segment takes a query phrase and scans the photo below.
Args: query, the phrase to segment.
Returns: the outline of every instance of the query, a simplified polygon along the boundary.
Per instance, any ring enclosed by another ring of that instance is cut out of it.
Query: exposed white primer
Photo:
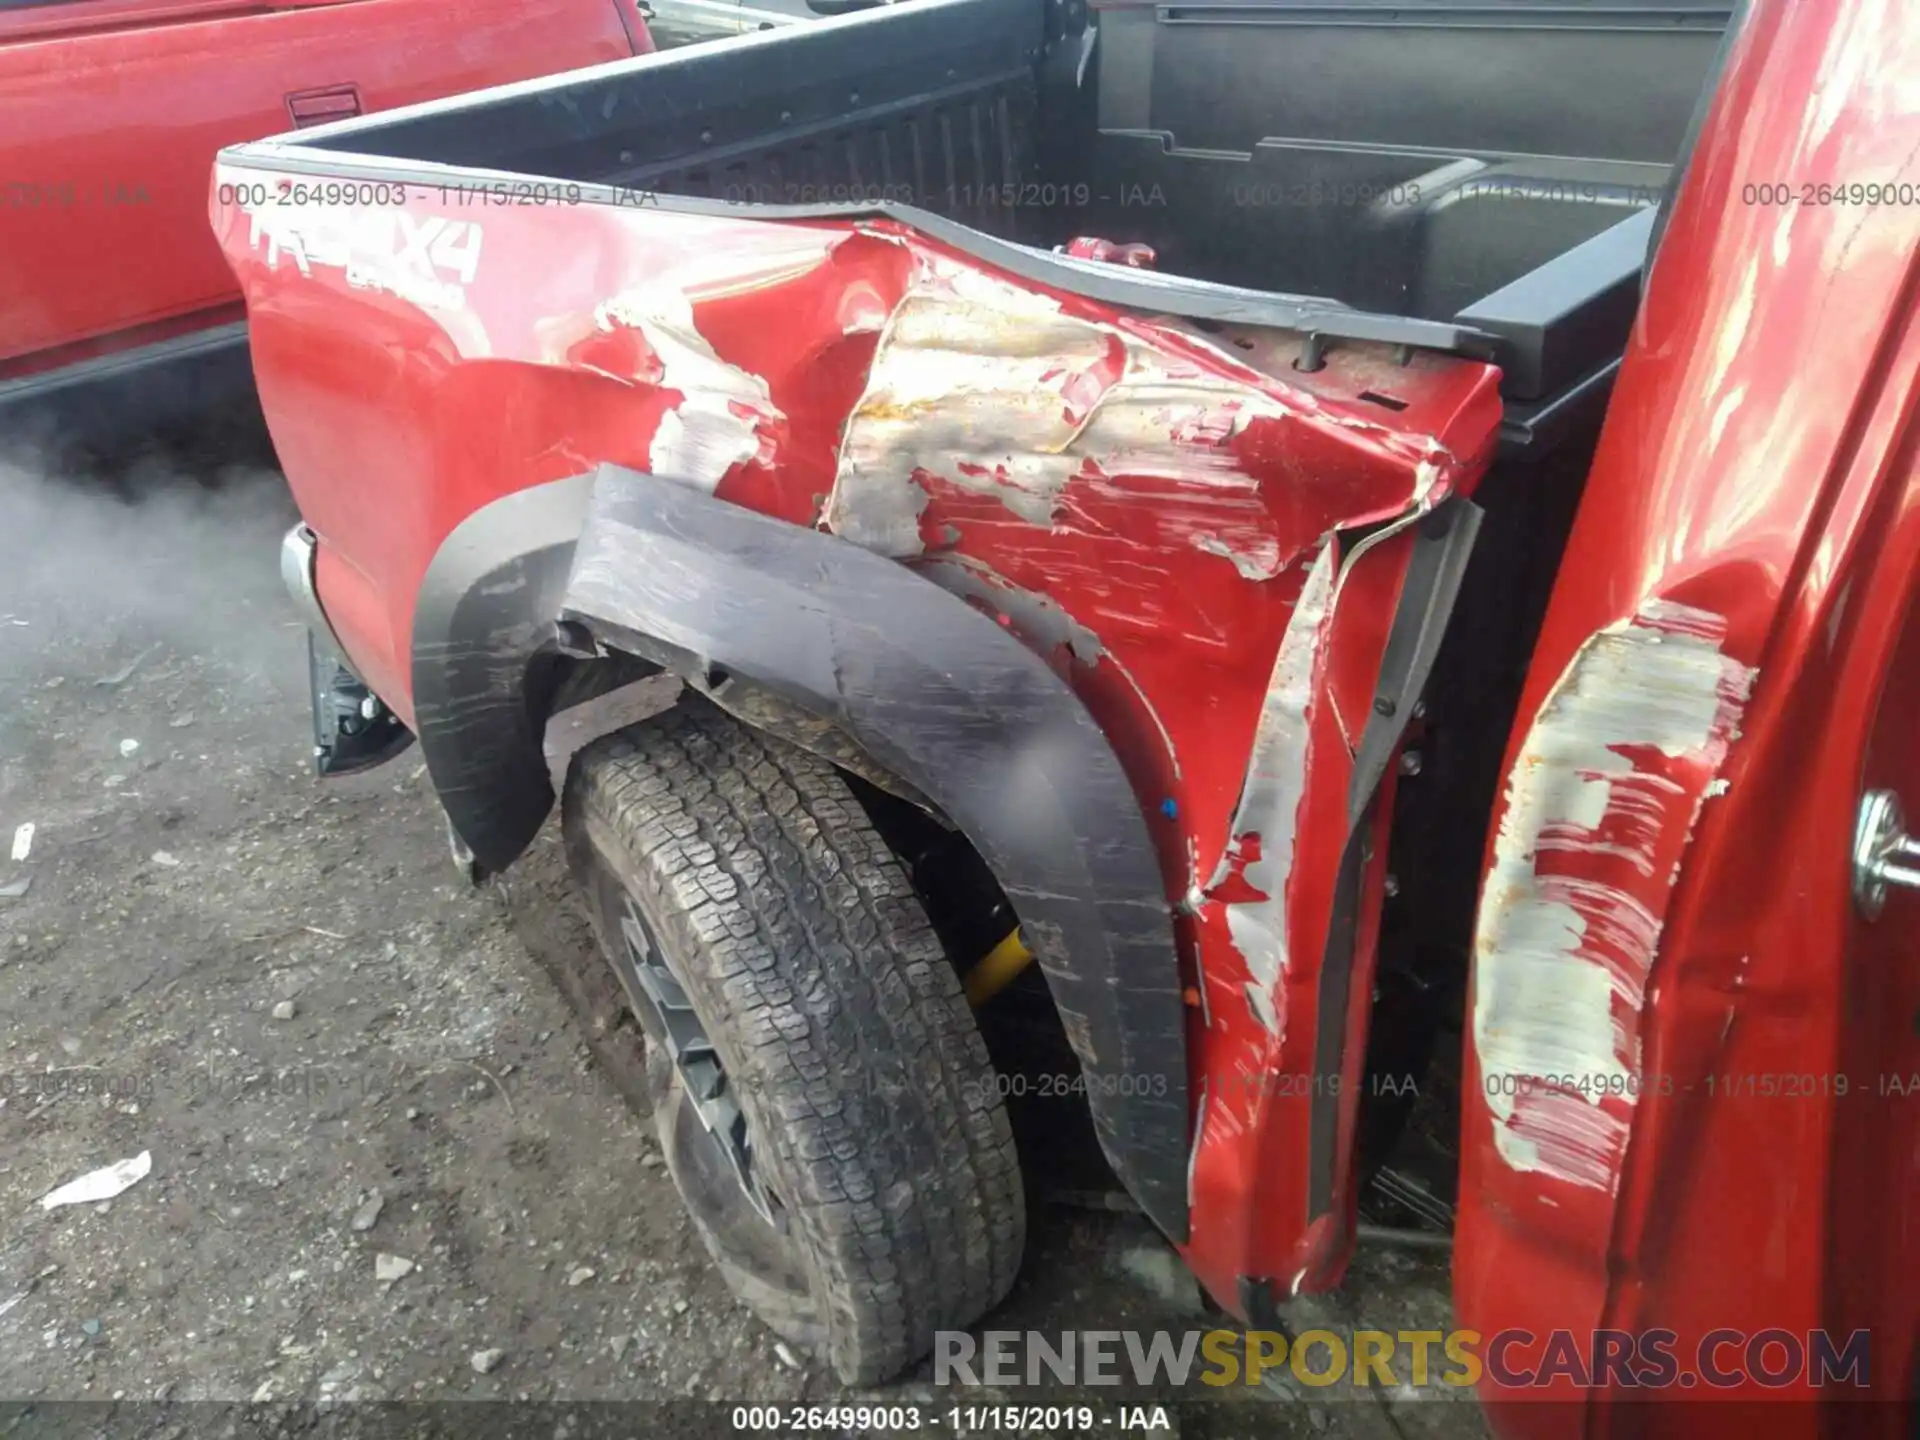
[[[1196,1110],[1194,1125],[1194,1136],[1190,1149],[1186,1170],[1186,1191],[1190,1210],[1195,1204],[1195,1179],[1198,1160],[1205,1135],[1210,1091],[1202,1082]]]
[[[1228,442],[1253,419],[1298,413],[1243,381],[1217,374],[1113,327],[1069,316],[1051,299],[962,267],[929,265],[896,307],[878,344],[865,392],[848,420],[825,520],[829,530],[896,559],[921,553],[918,518],[926,502],[915,477],[920,471],[993,498],[1033,525],[1051,525],[1061,493],[1076,476],[1124,475],[1202,485],[1234,495],[1243,508],[1258,507],[1258,483],[1242,469]],[[1279,556],[1252,553],[1247,562],[1260,570]],[[1214,533],[1215,554],[1231,543]]]
[[[1651,881],[1655,848],[1675,824],[1690,827],[1702,798],[1665,775],[1640,768],[1623,752],[1638,749],[1699,762],[1710,776],[1724,758],[1752,684],[1753,670],[1720,652],[1721,617],[1666,601],[1650,601],[1632,618],[1595,635],[1580,649],[1535,719],[1507,782],[1507,801],[1477,926],[1473,1032],[1499,1153],[1510,1166],[1597,1190],[1613,1190],[1640,1071],[1637,1018],[1659,938],[1668,876],[1650,897],[1583,875],[1538,873],[1543,851],[1625,858]],[[1590,1081],[1587,1089],[1547,1090],[1544,1076]],[[1605,822],[1613,838],[1603,843],[1596,834]]]
[[[1429,508],[1428,499],[1444,473],[1441,466],[1431,458],[1424,458],[1416,465],[1414,488],[1414,500],[1423,510]]]
[[[1227,905],[1226,920],[1234,943],[1251,973],[1246,995],[1251,1010],[1270,1032],[1280,1027],[1273,993],[1288,963],[1285,906],[1286,883],[1292,866],[1298,807],[1305,789],[1309,733],[1308,707],[1312,696],[1315,663],[1333,589],[1337,547],[1329,542],[1314,559],[1279,646],[1256,729],[1246,778],[1231,826],[1230,842],[1208,887],[1213,890],[1226,879],[1246,837],[1257,836],[1261,855],[1243,869],[1243,879],[1265,898]]]
[[[661,284],[630,290],[603,302],[595,311],[595,325],[605,331],[622,326],[639,330],[661,365],[660,388],[680,392],[684,398],[659,420],[648,454],[653,474],[692,482],[710,494],[731,469],[761,455],[760,426],[778,423],[783,417],[772,400],[765,380],[721,359],[695,325],[691,295],[682,286]]]
[[[1237,547],[1211,532],[1200,532],[1193,537],[1192,544],[1201,551],[1227,559],[1244,579],[1259,581],[1275,578],[1286,565],[1276,536],[1266,535],[1254,537],[1251,542]]]

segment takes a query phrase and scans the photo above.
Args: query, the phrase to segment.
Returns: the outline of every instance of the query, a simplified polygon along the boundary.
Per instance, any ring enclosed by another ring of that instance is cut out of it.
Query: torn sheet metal
[[[1098,487],[1118,475],[1205,489],[1220,497],[1211,507],[1197,495],[1189,542],[1265,579],[1280,569],[1279,544],[1258,501],[1258,483],[1231,442],[1255,419],[1288,416],[1290,409],[1255,386],[1194,363],[1123,329],[1070,315],[1056,300],[966,269],[933,267],[922,274],[897,306],[881,338],[865,391],[848,422],[824,522],[833,533],[895,558],[915,557],[926,549],[918,526],[931,480],[994,498],[1016,517],[1037,527],[1054,524],[1070,483]]]
[[[1592,637],[1579,651],[1535,719],[1512,771],[1476,932],[1473,1037],[1499,1155],[1516,1170],[1540,1173],[1582,1187],[1612,1193],[1641,1076],[1637,1021],[1677,866],[1658,863],[1677,828],[1683,840],[1732,741],[1755,677],[1752,669],[1723,653],[1721,617],[1686,606],[1652,600],[1631,618]]]
[[[661,415],[648,451],[653,472],[691,481],[710,494],[735,467],[754,461],[771,462],[771,430],[785,418],[774,404],[766,380],[720,358],[696,326],[692,301],[685,288],[664,284],[626,293],[602,303],[595,311],[596,327],[609,332],[624,326],[639,332],[652,352],[650,373],[638,377],[679,395],[679,401]]]
[[[1258,721],[1243,791],[1231,825],[1231,840],[1207,889],[1219,889],[1235,866],[1255,898],[1226,905],[1228,928],[1251,976],[1246,988],[1248,1005],[1267,1031],[1277,1034],[1281,1026],[1279,981],[1287,964],[1286,887],[1292,866],[1298,809],[1306,787],[1310,732],[1308,712],[1337,563],[1334,544],[1328,543],[1314,561],[1283,635]]]
[[[1497,443],[1500,374],[1487,362],[1355,341],[1331,348],[1314,372],[1295,370],[1302,334],[1145,314],[1063,288],[1022,280],[894,217],[780,219],[746,206],[711,214],[587,205],[493,209],[465,308],[419,307],[386,292],[357,292],[352,335],[314,333],[332,412],[382,418],[346,447],[325,427],[292,427],[282,448],[312,490],[341,496],[336,543],[369,582],[364,643],[387,689],[413,692],[394,638],[419,636],[417,559],[356,522],[426,463],[470,496],[544,493],[605,463],[691,482],[673,488],[796,528],[816,526],[914,563],[925,583],[957,589],[1046,659],[1120,762],[1169,901],[1182,901],[1183,974],[1150,978],[1183,987],[1191,1070],[1211,1088],[1192,1184],[1196,1214],[1263,1216],[1251,1231],[1217,1223],[1196,1229],[1189,1258],[1223,1296],[1244,1276],[1300,1274],[1307,1135],[1305,1088],[1275,1089],[1274,1075],[1306,1075],[1311,1024],[1277,1035],[1267,1023],[1312,1012],[1324,886],[1350,825],[1331,766],[1323,817],[1311,785],[1288,862],[1279,858],[1277,821],[1254,821],[1248,769],[1298,599],[1333,535],[1390,524],[1473,486]],[[1390,614],[1397,568],[1381,566],[1381,584],[1350,584],[1324,629],[1317,678],[1362,673]],[[343,277],[263,260],[240,214],[222,220],[252,306],[292,314]],[[1020,801],[1043,793],[1057,767],[1037,748],[992,779]],[[1295,933],[1283,950],[1250,937],[1281,925],[1280,876],[1292,866]],[[1251,834],[1234,866],[1254,865],[1260,893],[1233,867],[1215,894],[1202,889],[1237,832]],[[1255,975],[1240,947],[1251,949],[1276,1013],[1262,1018],[1240,996]],[[1021,912],[1035,951],[1070,954],[1060,930]],[[1308,717],[1335,762],[1341,739],[1328,702]],[[222,182],[271,178],[223,168]],[[524,772],[546,775],[536,746]],[[449,693],[440,714],[471,702]]]

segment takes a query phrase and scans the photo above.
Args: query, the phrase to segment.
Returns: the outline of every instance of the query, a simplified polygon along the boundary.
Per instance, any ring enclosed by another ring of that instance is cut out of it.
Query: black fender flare
[[[449,824],[485,871],[504,871],[532,842],[555,802],[543,747],[546,714],[561,656],[554,627],[593,486],[590,474],[514,491],[470,514],[444,539],[429,565],[416,597],[410,660],[416,736]]]
[[[1179,960],[1160,868],[1137,798],[1103,733],[1067,684],[1040,658],[987,616],[900,564],[828,535],[727,504],[690,485],[607,464],[593,474],[504,497],[458,526],[430,567],[417,612],[413,661],[417,733],[452,823],[483,863],[501,869],[532,839],[553,801],[540,739],[544,718],[528,688],[545,658],[586,645],[651,661],[706,688],[736,677],[835,724],[885,769],[926,796],[977,848],[1013,904],[1083,1067],[1095,1130],[1117,1175],[1148,1216],[1176,1241],[1188,1237],[1189,1087]]]

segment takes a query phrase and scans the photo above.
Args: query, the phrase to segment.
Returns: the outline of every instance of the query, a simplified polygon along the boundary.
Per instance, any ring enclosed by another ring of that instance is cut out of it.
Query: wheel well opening
[[[1133,1208],[1099,1146],[1088,1103],[1082,1066],[1072,1047],[1040,966],[1030,964],[975,1011],[1015,1134],[1024,1172],[1049,1199],[1107,1209]],[[961,979],[1019,926],[1018,915],[983,858],[964,835],[924,809],[852,773],[842,771],[869,818],[906,870],[954,969]]]

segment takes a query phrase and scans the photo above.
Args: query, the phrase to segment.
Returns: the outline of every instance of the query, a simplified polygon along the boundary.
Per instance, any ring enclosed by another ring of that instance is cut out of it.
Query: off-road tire
[[[1025,1203],[1015,1146],[986,1049],[949,962],[906,875],[837,771],[824,760],[747,727],[692,696],[673,709],[590,745],[575,759],[566,784],[562,821],[571,867],[584,886],[623,886],[717,1050],[752,1139],[752,1155],[783,1208],[784,1234],[760,1219],[729,1170],[701,1167],[682,1127],[699,1125],[673,1065],[650,1043],[648,1073],[660,1143],[695,1226],[733,1292],[780,1335],[822,1351],[844,1384],[885,1380],[930,1352],[936,1330],[967,1327],[1001,1300],[1014,1282],[1025,1242]],[[603,951],[620,942],[597,904],[591,907]]]

